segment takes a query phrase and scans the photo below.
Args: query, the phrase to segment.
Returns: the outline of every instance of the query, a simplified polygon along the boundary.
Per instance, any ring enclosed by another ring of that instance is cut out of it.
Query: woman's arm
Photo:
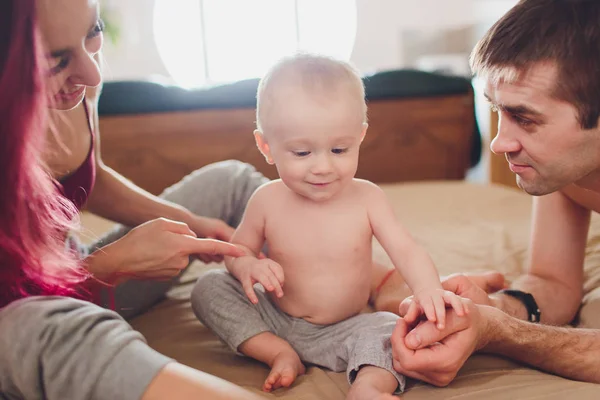
[[[241,399],[256,400],[262,398],[231,383],[216,377],[188,367],[178,363],[170,363],[162,370],[159,373],[150,384],[143,396],[142,400],[185,399],[195,400],[200,399],[223,400],[237,400]]]
[[[221,240],[229,240],[234,231],[224,223],[213,219],[198,216],[181,206],[160,198],[142,189],[106,165],[102,162],[98,110],[98,99],[102,88],[91,88],[86,99],[88,103],[88,109],[93,110],[93,126],[95,134],[95,159],[97,172],[95,186],[88,200],[87,206],[90,211],[104,218],[129,226],[137,226],[148,221],[161,217],[186,223],[199,237],[209,237]]]
[[[232,384],[180,365],[150,348],[145,342],[141,334],[135,331],[117,314],[86,302],[60,297],[31,297],[11,304],[0,311],[0,393],[10,393],[21,398],[70,399],[74,400],[95,399],[99,400],[126,399],[197,399],[201,398],[222,399],[257,399],[252,394]]]

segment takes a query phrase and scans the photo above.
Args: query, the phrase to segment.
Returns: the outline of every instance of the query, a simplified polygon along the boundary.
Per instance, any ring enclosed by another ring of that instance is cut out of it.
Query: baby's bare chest
[[[367,211],[363,206],[350,204],[343,206],[324,208],[280,207],[269,214],[265,226],[265,236],[271,250],[286,258],[300,256],[313,256],[321,258],[337,258],[340,254],[351,255],[358,255],[371,250],[372,232]]]

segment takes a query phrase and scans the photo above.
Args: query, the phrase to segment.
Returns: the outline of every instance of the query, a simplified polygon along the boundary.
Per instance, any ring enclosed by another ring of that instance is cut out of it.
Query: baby
[[[279,61],[262,80],[258,92],[256,143],[268,163],[276,165],[280,178],[259,188],[249,202],[243,219],[231,241],[246,250],[248,256],[226,259],[227,271],[213,271],[200,278],[192,294],[193,309],[199,319],[233,349],[269,365],[272,369],[263,385],[264,391],[290,386],[297,376],[306,372],[302,361],[340,372],[345,370],[351,386],[348,399],[388,398],[395,392],[404,390],[404,377],[393,371],[390,338],[398,316],[384,312],[360,314],[367,304],[370,290],[372,259],[372,237],[377,238],[413,292],[416,306],[431,320],[443,327],[446,303],[450,305],[462,316],[466,310],[460,298],[442,289],[439,277],[431,259],[397,220],[384,192],[373,183],[354,178],[358,166],[359,148],[367,130],[363,82],[357,72],[347,63],[321,56],[299,55]],[[268,246],[268,259],[258,256],[265,242]]]

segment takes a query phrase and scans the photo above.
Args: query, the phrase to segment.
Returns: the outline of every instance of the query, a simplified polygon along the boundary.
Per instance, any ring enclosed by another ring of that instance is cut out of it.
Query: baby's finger
[[[436,295],[432,300],[434,305],[437,322],[437,326],[439,330],[444,329],[445,323],[446,305],[444,301],[443,296],[438,296]]]
[[[447,304],[451,305],[454,310],[458,316],[464,316],[465,312],[465,309],[460,297],[448,291],[444,291],[443,298],[446,303]]]
[[[270,273],[267,273],[262,271],[253,277],[264,287],[266,291],[271,292],[275,290],[275,288],[271,281],[270,276],[269,278]]]
[[[242,282],[241,281],[243,289],[251,303],[256,304],[258,303],[258,299],[254,290],[253,285],[251,281],[251,279],[248,279]]]
[[[282,287],[278,280],[274,274],[268,274],[268,277],[274,289],[275,295],[279,298],[283,296],[283,292]]]
[[[435,309],[431,299],[429,298],[422,302],[421,303],[421,307],[426,316],[428,320],[432,322],[436,322],[437,320]]]
[[[268,266],[269,266],[269,270],[273,273],[276,278],[281,286],[285,285],[284,284],[284,279],[285,281],[283,270],[279,264],[275,263],[269,263]]]

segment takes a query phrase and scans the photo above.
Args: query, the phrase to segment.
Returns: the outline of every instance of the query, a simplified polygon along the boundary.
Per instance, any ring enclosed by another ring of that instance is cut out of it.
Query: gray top
[[[142,335],[136,331],[116,313],[87,302],[61,297],[32,297],[14,302],[0,311],[0,399],[58,399],[62,400],[95,399],[140,399],[149,384],[161,369],[172,360],[149,348]]]

